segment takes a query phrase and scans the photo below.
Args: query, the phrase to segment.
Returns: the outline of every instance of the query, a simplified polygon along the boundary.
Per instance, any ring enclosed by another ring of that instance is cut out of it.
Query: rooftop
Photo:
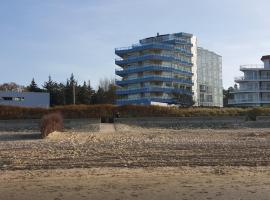
[[[262,56],[261,60],[263,61],[266,60],[270,60],[270,55],[264,55],[266,56]]]

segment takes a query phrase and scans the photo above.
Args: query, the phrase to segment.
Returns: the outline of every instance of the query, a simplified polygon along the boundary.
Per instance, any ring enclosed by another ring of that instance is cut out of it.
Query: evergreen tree
[[[228,100],[233,98],[233,97],[232,93],[229,93],[235,89],[233,87],[229,87],[227,90],[223,89],[223,106],[225,107],[229,107]]]
[[[29,86],[27,86],[27,91],[32,92],[42,92],[42,91],[38,86],[35,81],[34,78],[33,78]]]
[[[89,88],[86,83],[85,80],[82,86],[78,86],[77,98],[76,103],[77,104],[89,104],[91,103],[92,89],[89,90]]]
[[[74,102],[74,91],[75,93],[75,100],[78,92],[77,82],[74,77],[73,72],[68,80],[67,80],[65,88],[65,100],[66,104],[73,104]]]
[[[92,103],[95,104],[104,104],[105,102],[105,92],[103,88],[99,87],[98,89],[94,94],[92,99]]]
[[[62,105],[64,104],[63,97],[63,89],[59,86],[61,85],[59,85],[51,79],[51,77],[50,75],[48,81],[44,83],[43,87],[46,91],[46,92],[50,93],[50,105],[53,106],[58,105]]]
[[[105,93],[105,103],[110,104],[115,104],[116,98],[116,94],[115,92],[116,88],[115,84],[111,84],[113,83],[109,84],[108,89]]]

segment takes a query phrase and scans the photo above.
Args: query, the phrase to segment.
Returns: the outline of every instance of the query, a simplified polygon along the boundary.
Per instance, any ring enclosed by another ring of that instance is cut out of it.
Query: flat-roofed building
[[[249,107],[266,106],[270,106],[270,55],[262,56],[261,60],[265,65],[244,65],[240,66],[240,71],[244,72],[244,76],[235,78],[236,86],[231,92],[233,99],[228,100],[228,104],[234,106]]]
[[[50,98],[49,93],[33,92],[26,92],[8,91],[0,91],[0,105],[14,106],[27,107],[34,107],[45,108],[49,108],[50,104]]]
[[[198,46],[197,53],[197,87],[198,91],[197,92],[198,96],[197,101],[198,99],[198,106],[204,106],[223,107],[223,95],[222,72],[222,57],[214,52],[208,50]]]
[[[116,75],[120,76],[122,80],[117,80],[116,83],[119,87],[116,92],[118,96],[117,103],[119,105],[132,104],[142,104],[149,105],[157,103],[174,104],[180,104],[185,105],[192,97],[196,101],[197,84],[196,73],[196,60],[197,42],[196,37],[191,34],[181,32],[179,33],[160,35],[140,40],[138,44],[125,48],[119,48],[114,51],[122,59],[118,59],[114,62],[122,69],[116,70]]]

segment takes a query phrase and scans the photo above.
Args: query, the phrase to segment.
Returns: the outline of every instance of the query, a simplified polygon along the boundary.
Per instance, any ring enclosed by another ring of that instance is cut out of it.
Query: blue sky
[[[179,32],[185,32],[192,33],[198,37],[198,44],[221,55],[223,59],[223,84],[225,88],[232,85],[235,76],[241,75],[238,65],[260,63],[261,55],[270,54],[270,19],[269,15],[270,5],[270,0],[228,0],[224,1],[212,0],[108,0],[0,0],[0,83],[13,81],[24,85],[29,83],[33,76],[39,85],[48,79],[49,73],[56,81],[65,82],[72,72],[78,80],[91,80],[91,84],[95,87],[101,77],[114,78],[115,60],[114,47],[128,46],[142,38],[152,36],[158,32],[161,34]]]

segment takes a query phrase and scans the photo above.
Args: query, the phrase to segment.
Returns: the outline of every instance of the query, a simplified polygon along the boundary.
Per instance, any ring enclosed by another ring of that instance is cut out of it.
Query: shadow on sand
[[[0,131],[0,141],[10,141],[27,140],[36,140],[41,139],[41,134],[37,132],[33,133],[33,132],[3,132],[1,133]]]

